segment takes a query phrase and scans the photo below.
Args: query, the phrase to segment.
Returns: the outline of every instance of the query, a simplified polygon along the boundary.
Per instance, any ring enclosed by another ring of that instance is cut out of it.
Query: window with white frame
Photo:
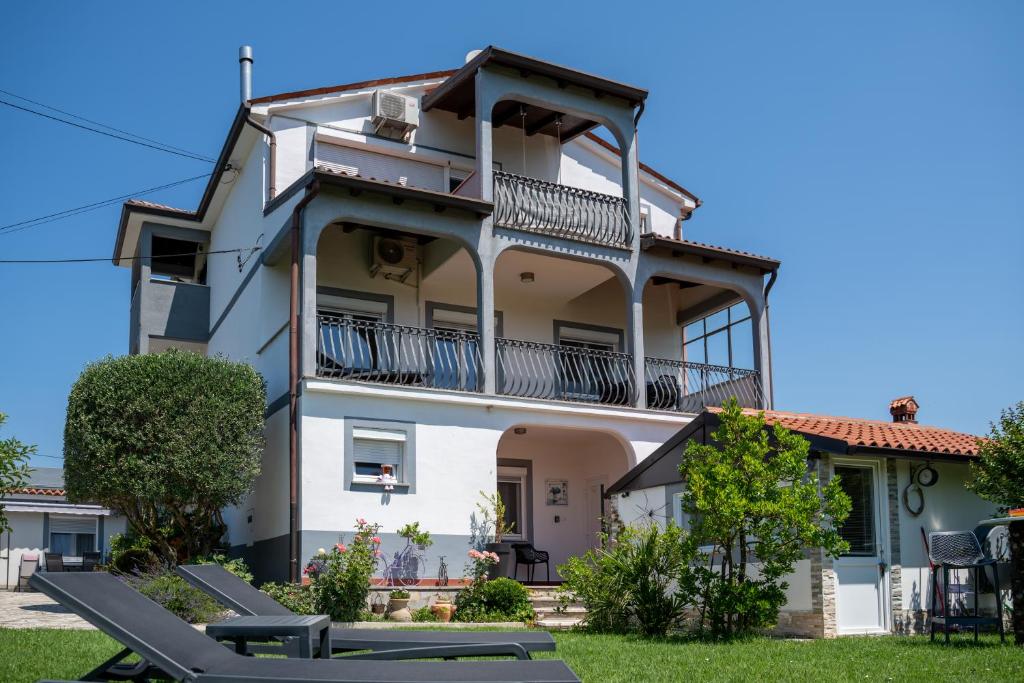
[[[405,458],[406,454],[407,434],[405,430],[387,430],[356,427],[352,431],[352,481],[362,483],[378,483],[385,472],[389,472],[398,483],[406,483],[406,468]]]
[[[684,361],[744,369],[754,369],[752,323],[748,306],[741,302],[690,323],[684,327]]]
[[[510,532],[504,535],[507,540],[526,540],[527,517],[525,498],[527,477],[527,469],[522,467],[507,467],[503,466],[498,468],[497,477],[497,492],[505,508],[504,521],[507,528],[511,528]]]

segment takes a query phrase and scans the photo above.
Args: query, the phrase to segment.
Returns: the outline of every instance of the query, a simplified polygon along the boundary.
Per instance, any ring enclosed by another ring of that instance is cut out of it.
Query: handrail
[[[494,224],[503,227],[551,235],[562,238],[612,246],[629,246],[632,241],[632,232],[625,198],[618,197],[497,170],[494,175]]]
[[[666,410],[690,413],[700,413],[705,407],[718,406],[734,395],[742,407],[764,408],[765,404],[759,371],[701,363],[646,357],[645,362],[645,382],[647,394],[647,408],[655,410]]]

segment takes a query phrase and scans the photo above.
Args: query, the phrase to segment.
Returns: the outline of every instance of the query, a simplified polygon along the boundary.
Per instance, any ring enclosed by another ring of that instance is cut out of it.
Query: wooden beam
[[[699,303],[682,310],[677,313],[677,325],[686,325],[711,313],[743,300],[739,294],[730,290],[725,290]]]
[[[511,119],[520,114],[520,108],[528,105],[513,101],[509,101],[506,106],[492,117],[492,127],[496,128],[505,125]]]
[[[555,122],[561,114],[558,112],[550,112],[533,123],[526,126],[525,131],[528,136],[532,136],[536,134],[546,127]]]

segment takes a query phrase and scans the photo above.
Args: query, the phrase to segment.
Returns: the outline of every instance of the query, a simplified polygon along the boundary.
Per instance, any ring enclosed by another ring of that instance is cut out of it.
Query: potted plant
[[[388,611],[388,618],[393,621],[411,621],[411,614],[408,608],[410,600],[410,594],[407,590],[397,589],[390,592],[389,596]]]
[[[488,528],[493,528],[493,541],[485,545],[486,550],[495,553],[498,557],[498,562],[490,567],[487,578],[508,577],[511,572],[511,543],[505,541],[504,536],[514,531],[514,523],[507,522],[505,518],[506,507],[497,490],[489,495],[481,491],[484,502],[477,504],[484,526]]]
[[[414,522],[399,528],[397,532],[400,537],[406,538],[411,545],[416,545],[419,549],[424,550],[433,544],[429,531],[421,530],[418,522]]]
[[[434,603],[430,608],[431,613],[436,617],[439,622],[445,623],[450,622],[454,612],[454,606],[449,596],[438,594]]]

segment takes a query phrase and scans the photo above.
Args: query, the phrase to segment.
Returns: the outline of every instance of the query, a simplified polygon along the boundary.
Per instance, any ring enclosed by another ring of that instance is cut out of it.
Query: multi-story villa
[[[242,101],[201,202],[194,212],[133,200],[124,205],[112,261],[132,270],[130,351],[137,354],[178,347],[250,362],[267,378],[268,398],[263,471],[247,504],[229,513],[230,541],[264,579],[294,577],[311,554],[350,533],[358,516],[383,523],[387,555],[401,549],[395,530],[415,520],[435,538],[420,573],[431,579],[443,554],[457,576],[477,526],[481,491],[501,493],[515,537],[551,553],[551,567],[594,546],[609,487],[706,407],[734,394],[749,407],[772,408],[767,298],[780,263],[773,259],[686,240],[686,223],[701,202],[685,188],[639,162],[637,136],[648,92],[640,88],[494,47],[470,54],[462,68],[260,97],[251,96],[251,49],[242,48]],[[395,476],[392,488],[381,479],[385,470]]]

